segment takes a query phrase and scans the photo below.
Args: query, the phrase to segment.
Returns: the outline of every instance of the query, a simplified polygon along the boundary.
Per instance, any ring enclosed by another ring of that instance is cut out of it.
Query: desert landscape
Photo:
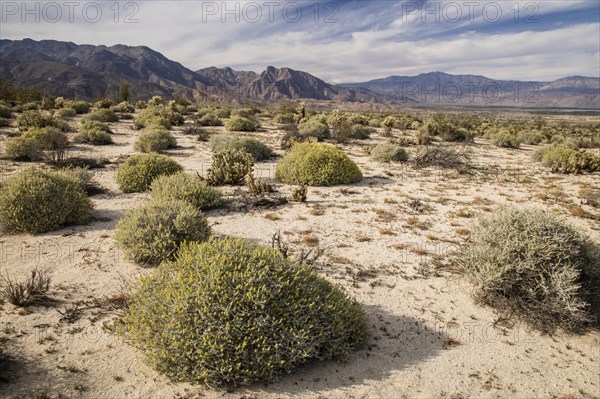
[[[18,306],[5,302],[2,308],[2,337],[8,357],[3,364],[2,397],[103,397],[199,397],[272,398],[286,397],[369,398],[414,397],[600,397],[598,364],[600,336],[595,327],[576,334],[559,330],[547,335],[516,319],[503,319],[491,308],[474,303],[470,281],[452,267],[453,260],[469,241],[474,221],[504,205],[538,208],[562,218],[595,243],[599,243],[598,173],[556,174],[531,157],[541,145],[518,144],[518,148],[502,148],[479,133],[470,141],[456,143],[431,135],[429,144],[419,144],[425,124],[441,116],[420,110],[391,114],[334,112],[335,117],[379,119],[412,120],[411,127],[372,127],[364,139],[326,139],[354,160],[364,177],[357,183],[308,188],[305,202],[290,201],[292,186],[275,180],[276,164],[287,151],[279,145],[290,125],[274,122],[282,119],[280,110],[241,109],[261,126],[252,132],[232,132],[223,126],[204,126],[200,114],[227,108],[172,105],[186,115],[183,122],[169,131],[177,145],[161,152],[182,165],[185,172],[206,177],[212,162],[211,137],[235,136],[258,139],[272,150],[274,156],[254,164],[254,177],[272,186],[274,192],[254,194],[245,186],[222,186],[223,204],[204,212],[215,237],[237,236],[270,247],[276,234],[290,249],[292,258],[305,255],[319,275],[340,286],[366,309],[368,341],[345,361],[312,362],[272,384],[258,384],[226,390],[174,382],[152,369],[139,352],[114,333],[115,325],[126,310],[127,287],[156,266],[133,262],[114,241],[115,227],[126,210],[138,208],[148,201],[148,193],[123,193],[116,180],[117,169],[136,151],[136,141],[143,131],[133,129],[142,111],[117,113],[119,121],[109,122],[111,145],[77,143],[86,115],[98,114],[94,107],[86,114],[61,118],[70,126],[65,158],[88,164],[94,190],[90,198],[93,205],[89,222],[41,234],[14,233],[1,236],[3,281],[24,281],[31,270],[43,270],[52,276],[48,291],[31,304]],[[599,119],[594,116],[535,116],[523,112],[506,114],[456,113],[450,118],[505,123],[588,126],[597,145]],[[409,158],[404,162],[376,162],[368,155],[380,143],[401,143]],[[417,164],[420,155],[431,147],[453,150],[458,164]],[[29,168],[57,168],[44,162],[19,162],[2,159],[2,182]],[[2,131],[2,147],[5,154],[8,142],[20,135],[18,111]],[[585,150],[598,156],[598,148]],[[321,115],[302,108],[302,113]]]

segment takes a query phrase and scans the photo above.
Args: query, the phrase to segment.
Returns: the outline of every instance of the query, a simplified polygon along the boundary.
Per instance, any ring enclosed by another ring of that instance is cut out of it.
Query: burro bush
[[[394,143],[380,143],[372,149],[370,154],[370,158],[374,161],[382,163],[397,162],[406,162],[408,159],[408,155],[405,149],[399,145]]]
[[[171,175],[164,175],[157,178],[153,181],[150,187],[152,199],[181,200],[191,204],[196,208],[202,210],[219,206],[221,203],[221,194],[219,190],[211,187],[204,181],[197,176],[181,172]]]
[[[92,208],[92,205],[79,181],[62,173],[35,168],[30,168],[19,174],[5,179],[0,187],[0,225],[2,230],[38,234],[58,229],[63,226],[86,223],[89,219],[89,212]]]
[[[174,136],[167,130],[160,126],[148,126],[140,134],[134,145],[135,149],[142,152],[161,152],[174,147],[178,144]]]
[[[244,151],[240,150],[227,150],[213,154],[213,159],[211,167],[208,171],[208,175],[207,179],[209,183],[214,186],[229,185],[240,185],[244,184],[245,176],[253,172],[254,161],[251,155]]]
[[[240,116],[234,116],[225,123],[225,128],[229,131],[255,131],[261,126],[257,122],[253,120],[246,117]]]
[[[65,133],[53,127],[48,127],[44,128],[33,128],[10,140],[6,143],[5,156],[11,159],[25,161],[39,161],[44,160],[55,163],[62,162],[70,144]]]
[[[241,150],[247,152],[253,157],[255,161],[260,161],[271,158],[274,154],[272,150],[266,145],[257,139],[249,137],[243,137],[224,135],[215,135],[210,137],[209,141],[212,151],[216,153],[228,150]]]
[[[201,212],[192,205],[184,201],[163,198],[150,201],[142,207],[127,211],[117,224],[115,230],[115,239],[117,243],[127,256],[136,262],[150,265],[157,264],[163,261],[172,259],[182,243],[189,242],[204,241],[210,237],[210,228],[207,220]]]
[[[121,320],[119,333],[144,352],[154,368],[175,380],[209,384],[215,386],[236,386],[259,382],[270,382],[313,360],[335,359],[344,360],[354,350],[362,346],[367,338],[366,316],[362,306],[352,299],[341,289],[321,277],[309,266],[299,264],[283,256],[276,250],[240,239],[210,239],[206,243],[182,245],[175,261],[164,263],[150,275],[143,277],[133,292],[131,304],[127,313]]]
[[[167,156],[153,153],[147,154],[136,154],[129,157],[117,170],[116,179],[121,190],[126,193],[146,191],[155,178],[164,175],[168,175],[180,172],[184,169],[176,161]]]
[[[570,330],[579,328],[589,320],[583,285],[600,277],[600,266],[596,247],[571,226],[546,211],[508,207],[502,207],[489,216],[481,218],[473,228],[469,247],[458,257],[475,288],[474,295],[479,302],[494,307],[502,317],[518,316],[542,331],[551,332],[558,326]]]
[[[537,150],[533,155],[533,159],[542,163],[554,172],[579,174],[579,173],[600,171],[600,157],[588,151],[574,148],[561,144],[556,145],[547,145]]]
[[[330,186],[338,184],[345,184],[357,182],[362,179],[362,174],[357,165],[343,152],[330,145],[324,144],[303,142],[294,144],[292,148],[278,163],[276,167],[276,178],[282,182],[287,184],[317,186]]]

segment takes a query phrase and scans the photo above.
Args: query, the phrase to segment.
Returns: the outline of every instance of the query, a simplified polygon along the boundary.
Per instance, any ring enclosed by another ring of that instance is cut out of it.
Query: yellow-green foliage
[[[276,178],[281,181],[288,184],[316,186],[329,186],[339,184],[345,184],[357,182],[362,179],[362,173],[354,162],[348,158],[346,154],[332,146],[324,144],[304,142],[295,144],[292,148],[278,163],[276,169]]]
[[[78,143],[87,143],[95,145],[102,145],[111,144],[113,141],[111,135],[109,134],[110,130],[106,124],[102,122],[98,121],[85,121],[82,125],[80,132],[72,139]]]
[[[53,127],[47,127],[45,128],[34,128],[23,133],[21,135],[10,140],[6,143],[5,154],[10,159],[26,161],[35,161],[46,160],[52,162],[61,162],[64,158],[65,152],[69,145],[68,139],[65,133]]]
[[[156,106],[151,106],[142,110],[138,116],[134,120],[134,127],[137,129],[154,125],[160,125],[167,129],[171,129],[171,125],[180,125],[184,123],[184,119],[182,115],[168,107],[161,105]]]
[[[305,202],[307,198],[307,187],[306,185],[302,185],[300,186],[294,187],[291,189],[291,193],[290,197],[291,201],[296,202]]]
[[[223,124],[219,117],[214,113],[210,112],[203,115],[198,119],[197,120],[197,124],[198,124],[202,126],[222,126]]]
[[[524,131],[519,132],[518,137],[520,142],[527,144],[533,145],[537,145],[545,141],[546,137],[541,131],[537,130],[530,130]]]
[[[225,124],[225,128],[229,131],[255,131],[261,126],[256,122],[248,118],[240,116],[232,116]]]
[[[316,273],[312,267],[299,264],[283,256],[276,250],[240,239],[212,239],[206,243],[182,245],[175,261],[164,263],[150,275],[143,277],[133,292],[130,306],[120,325],[119,333],[144,352],[155,369],[177,381],[186,381],[219,386],[226,385],[238,386],[258,382],[271,382],[305,364],[315,360],[334,359],[345,360],[351,352],[365,343],[367,336],[366,315],[361,305],[347,295],[341,288],[334,286]]]
[[[32,233],[37,234],[55,230],[65,225],[80,224],[86,223],[89,218],[89,212],[92,208],[92,204],[78,180],[62,173],[43,170],[38,168],[31,168],[2,182],[0,189],[0,225],[6,230]]]
[[[500,147],[509,148],[519,148],[521,143],[520,138],[516,135],[505,130],[503,130],[491,135],[491,139],[494,144]]]
[[[245,176],[253,172],[254,161],[251,155],[244,151],[238,150],[227,150],[213,154],[213,161],[207,177],[208,183],[215,186],[226,185],[240,185],[244,183]]]
[[[374,161],[382,163],[395,162],[404,162],[408,160],[408,155],[406,151],[399,145],[392,143],[380,143],[372,149],[370,154],[370,158]]]
[[[464,267],[476,289],[474,294],[477,300],[495,308],[504,316],[513,314],[522,317],[535,327],[545,331],[551,330],[558,325],[569,329],[578,327],[587,321],[586,304],[582,296],[580,283],[600,277],[600,262],[591,243],[576,230],[547,211],[509,207],[502,207],[489,216],[481,218],[471,231],[471,243],[459,256],[459,261]]]
[[[121,190],[126,193],[135,192],[142,192],[147,190],[154,179],[159,176],[174,174],[183,170],[182,166],[168,156],[153,153],[147,154],[136,154],[131,156],[117,169],[116,180]]]
[[[145,128],[140,134],[134,145],[135,149],[142,152],[161,152],[176,146],[177,142],[170,132],[161,126],[157,126],[153,125]]]
[[[215,207],[221,205],[221,195],[220,191],[207,185],[205,181],[196,176],[188,174],[182,172],[171,175],[160,176],[153,181],[150,187],[152,200],[153,199],[182,200],[201,210]]]
[[[120,119],[114,112],[107,109],[100,109],[96,111],[83,117],[83,121],[88,121],[111,122],[116,122]]]
[[[0,118],[11,118],[12,114],[11,108],[9,106],[2,104],[0,104]]]
[[[77,114],[84,114],[88,113],[90,109],[90,105],[88,103],[81,101],[71,103],[67,103],[66,106],[72,108],[76,111]]]
[[[330,129],[327,124],[322,121],[318,116],[317,116],[299,124],[298,127],[299,133],[303,136],[314,137],[319,140],[323,140],[331,137]]]
[[[592,153],[587,151],[560,144],[561,145],[551,145],[545,146],[537,150],[533,155],[534,160],[541,162],[548,167],[554,172],[569,173],[595,172],[600,170],[600,158]]]
[[[42,113],[35,111],[26,111],[17,117],[17,124],[20,131],[26,131],[33,128],[37,128],[54,127],[60,130],[65,132],[70,130],[70,126],[64,121],[54,117],[47,113]]]
[[[270,148],[260,141],[254,138],[223,135],[215,135],[210,137],[209,141],[212,151],[216,153],[228,150],[241,150],[246,152],[252,156],[256,162],[271,158],[273,156],[273,152]]]
[[[210,238],[210,229],[206,217],[194,206],[186,202],[169,198],[161,198],[149,202],[138,208],[128,210],[117,224],[115,230],[115,239],[117,243],[127,256],[136,262],[147,264],[157,264],[163,261],[172,259],[182,243],[187,242],[200,242]]]
[[[72,108],[61,108],[56,111],[55,116],[57,116],[61,118],[68,118],[76,116],[76,111]]]
[[[293,113],[280,113],[274,116],[273,120],[274,122],[280,124],[285,124],[294,123],[295,114]]]

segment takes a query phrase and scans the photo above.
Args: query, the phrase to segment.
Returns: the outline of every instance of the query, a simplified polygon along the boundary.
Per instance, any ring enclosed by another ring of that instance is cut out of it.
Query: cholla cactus
[[[388,136],[391,135],[392,130],[397,121],[395,117],[393,116],[388,116],[382,121],[382,125],[384,129],[384,136]]]
[[[164,103],[164,101],[162,97],[160,96],[154,96],[148,101],[148,105],[151,106],[156,106],[163,105]]]
[[[54,101],[54,104],[55,108],[60,109],[65,107],[65,99],[62,97],[56,97]]]
[[[214,186],[227,185],[239,185],[243,184],[245,177],[253,171],[254,161],[251,155],[241,150],[227,150],[213,154],[213,162],[211,167],[208,171],[208,175],[207,179],[209,183]]]

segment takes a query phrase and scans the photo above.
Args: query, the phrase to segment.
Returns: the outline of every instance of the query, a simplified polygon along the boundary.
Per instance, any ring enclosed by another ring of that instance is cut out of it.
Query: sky
[[[476,74],[498,79],[532,80],[547,81],[574,75],[600,77],[600,0],[474,1],[400,1],[339,0],[333,1],[201,1],[196,0],[96,1],[0,1],[0,38],[17,40],[25,38],[70,41],[80,44],[113,45],[145,45],[193,70],[213,66],[260,72],[270,65],[306,71],[331,83],[361,82],[393,75],[413,75],[434,71],[456,74]]]

